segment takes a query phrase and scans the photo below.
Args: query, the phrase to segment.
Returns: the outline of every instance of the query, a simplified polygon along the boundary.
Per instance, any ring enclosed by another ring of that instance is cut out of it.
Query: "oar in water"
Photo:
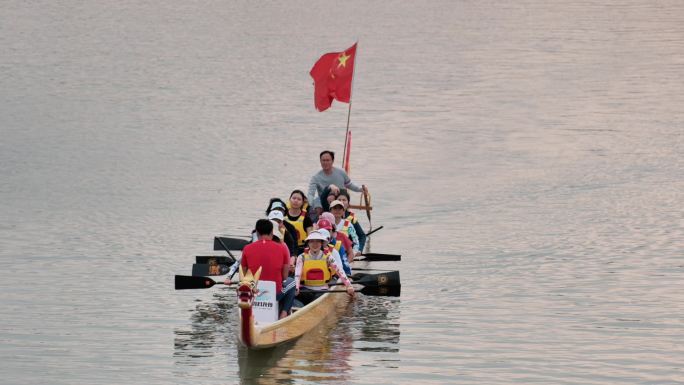
[[[214,250],[226,250],[230,254],[230,250],[238,251],[243,249],[243,248],[250,243],[250,240],[242,239],[238,238],[218,236],[214,238]]]
[[[393,272],[377,274],[369,274],[358,280],[352,280],[352,284],[358,284],[370,287],[383,287],[400,286],[399,275],[399,271],[393,271]],[[191,276],[175,275],[175,290],[192,289],[206,289],[212,287],[217,284],[224,284],[224,281],[215,281],[210,278],[202,276]]]
[[[355,261],[401,261],[401,255],[394,254],[372,253],[364,253],[359,257],[354,258]]]

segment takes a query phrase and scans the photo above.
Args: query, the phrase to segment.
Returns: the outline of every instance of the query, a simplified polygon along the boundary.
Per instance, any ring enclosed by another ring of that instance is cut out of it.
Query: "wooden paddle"
[[[393,272],[377,274],[369,274],[356,281],[352,279],[352,283],[370,287],[381,287],[400,286],[399,274],[398,270]],[[206,289],[218,284],[224,284],[224,281],[215,281],[211,278],[200,276],[189,276],[175,275],[175,290],[192,289]]]
[[[372,232],[371,210],[370,208],[371,206],[370,199],[370,195],[366,188],[362,195],[366,207],[366,211],[367,217],[369,221],[369,228]]]
[[[226,250],[234,259],[234,257],[229,250],[241,250],[246,245],[250,243],[249,241],[243,239],[227,237],[215,237],[214,250]],[[365,253],[360,257],[355,258],[356,261],[401,261],[401,255],[394,254],[372,253]],[[369,235],[373,232],[381,229],[382,226],[366,234]],[[198,259],[197,263],[201,263]]]
[[[401,261],[401,255],[393,254],[371,253],[364,253],[360,255],[363,257],[357,257],[353,259],[356,261]]]

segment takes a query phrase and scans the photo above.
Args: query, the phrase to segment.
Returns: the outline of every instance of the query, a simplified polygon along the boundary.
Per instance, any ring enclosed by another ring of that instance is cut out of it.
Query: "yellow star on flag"
[[[338,58],[339,61],[338,68],[341,67],[346,67],[346,61],[351,57],[350,55],[346,55],[346,52],[343,52]]]

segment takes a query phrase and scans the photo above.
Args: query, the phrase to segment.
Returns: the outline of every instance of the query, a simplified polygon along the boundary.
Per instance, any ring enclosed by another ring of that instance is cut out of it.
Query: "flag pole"
[[[356,47],[354,61],[354,69],[352,73],[351,85],[350,90],[350,97],[348,109],[348,116],[346,128],[344,144],[343,159],[347,160],[347,150],[348,152],[347,144],[349,135],[350,119],[352,105],[353,87],[353,83],[356,67],[358,63],[356,59],[358,55],[358,39],[355,43]],[[347,164],[347,168],[350,169],[348,166]]]

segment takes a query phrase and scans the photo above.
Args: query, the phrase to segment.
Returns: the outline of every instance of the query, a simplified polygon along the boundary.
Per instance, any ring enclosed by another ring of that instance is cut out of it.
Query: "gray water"
[[[0,3],[0,372],[1,384],[167,384],[172,383],[413,384],[683,384],[684,378],[684,3],[677,1],[550,1],[314,2],[52,2],[8,0]],[[342,150],[348,105],[339,103],[323,113],[315,112],[309,70],[320,54],[349,47],[359,39],[352,107],[352,180],[369,185],[373,199],[372,225],[385,227],[370,241],[373,252],[403,254],[401,263],[375,263],[365,266],[402,271],[402,297],[359,297],[335,324],[326,324],[293,344],[259,355],[237,347],[232,291],[224,289],[173,291],[173,274],[188,274],[195,255],[209,254],[214,234],[246,234],[272,196],[286,197],[293,188],[306,188],[321,149]]]

